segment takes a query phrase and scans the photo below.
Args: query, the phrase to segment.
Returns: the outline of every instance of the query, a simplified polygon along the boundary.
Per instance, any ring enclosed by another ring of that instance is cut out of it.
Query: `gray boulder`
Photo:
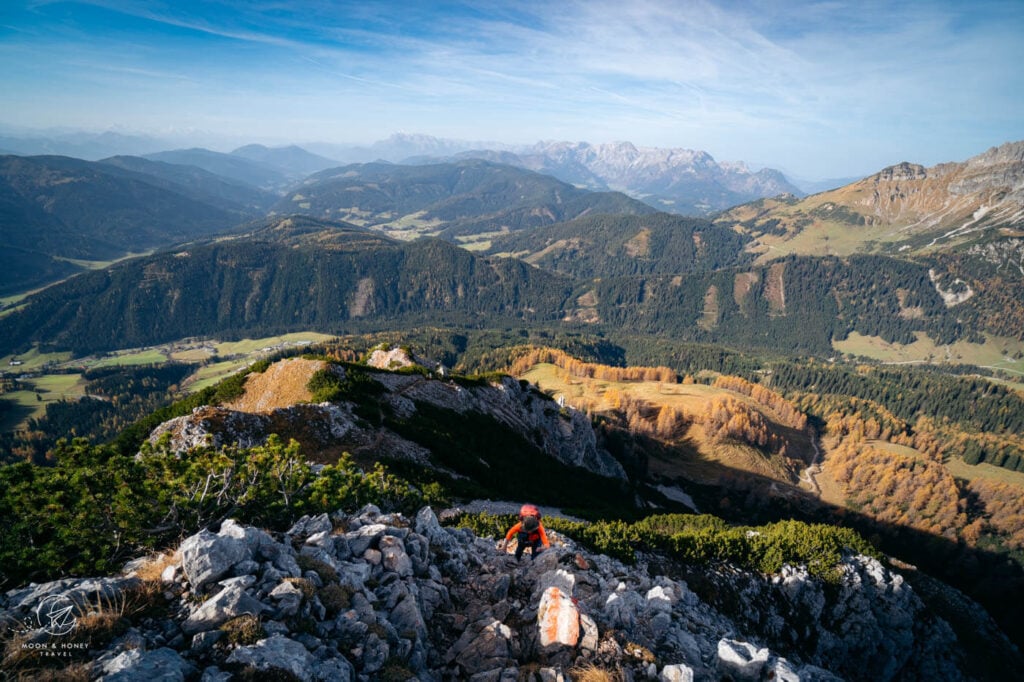
[[[268,671],[272,669],[281,669],[289,672],[303,682],[313,682],[314,678],[313,672],[317,664],[316,660],[302,644],[281,635],[274,635],[253,645],[238,648],[228,657],[227,662],[252,666],[261,671]]]
[[[384,534],[388,527],[383,524],[375,524],[366,525],[356,530],[347,532],[344,536],[352,554],[357,557],[362,556],[367,549],[375,549],[380,539]]]
[[[413,566],[412,561],[406,552],[403,541],[397,537],[390,535],[385,535],[379,539],[378,546],[382,556],[382,565],[387,570],[396,573],[401,577],[410,577],[413,573]]]
[[[503,668],[512,662],[510,643],[513,636],[511,628],[497,620],[490,618],[473,623],[453,645],[445,655],[446,660],[450,662],[454,661],[467,673]]]
[[[718,663],[720,672],[738,681],[758,681],[762,679],[762,674],[768,663],[770,653],[767,648],[758,648],[750,643],[727,639],[721,639],[718,644]]]
[[[35,610],[44,599],[53,598],[68,599],[80,608],[88,604],[110,604],[124,599],[124,593],[141,585],[141,581],[134,577],[113,577],[107,578],[64,579],[40,584],[31,584],[27,587],[7,592],[5,598],[7,609],[18,614],[27,614]]]
[[[227,574],[235,564],[252,558],[249,547],[244,540],[228,535],[213,534],[205,529],[185,539],[179,548],[182,558],[182,566],[188,580],[194,591],[201,591],[204,586],[218,580]]]
[[[214,629],[231,619],[245,614],[258,615],[270,609],[260,601],[247,594],[239,583],[226,587],[198,607],[184,622],[181,627],[186,634],[190,635]]]
[[[305,538],[321,533],[331,533],[333,526],[328,514],[321,514],[313,517],[304,516],[296,522],[286,534],[288,537]]]
[[[99,670],[93,672],[104,682],[131,682],[144,679],[148,682],[182,682],[196,672],[196,668],[173,650],[165,647],[150,651],[138,649],[129,649],[99,665]]]
[[[673,664],[664,666],[658,677],[659,682],[694,682],[694,671],[689,667],[684,664]]]

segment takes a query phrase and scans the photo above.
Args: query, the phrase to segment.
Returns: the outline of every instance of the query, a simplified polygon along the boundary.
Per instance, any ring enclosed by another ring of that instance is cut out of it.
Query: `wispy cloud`
[[[2,74],[35,69],[38,81],[1,75],[11,94],[10,122],[27,122],[40,113],[32,101],[67,101],[66,112],[87,107],[99,118],[107,100],[130,101],[133,93],[119,84],[153,79],[167,90],[162,96],[145,87],[134,111],[161,110],[162,122],[177,113],[231,127],[232,113],[255,133],[276,124],[259,125],[256,112],[303,121],[308,135],[364,141],[400,129],[487,139],[568,136],[577,139],[631,139],[639,143],[708,149],[721,158],[783,164],[809,174],[841,175],[872,171],[896,153],[921,162],[958,158],[1005,139],[1024,137],[1024,40],[1024,5],[1018,2],[848,2],[825,0],[746,2],[699,0],[593,0],[435,3],[316,1],[159,2],[138,0],[86,0],[27,4],[0,17],[12,30],[0,36]],[[90,102],[55,89],[44,98],[34,97],[52,84],[86,76],[91,64],[108,74]],[[144,126],[146,122],[117,120],[119,108],[109,107],[110,122]],[[27,53],[51,55],[30,63]]]

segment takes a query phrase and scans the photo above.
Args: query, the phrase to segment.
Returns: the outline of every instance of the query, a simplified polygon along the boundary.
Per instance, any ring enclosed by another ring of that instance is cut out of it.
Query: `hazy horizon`
[[[803,179],[859,177],[904,160],[926,165],[969,158],[1001,143],[1024,139],[1024,2],[796,3],[670,2],[617,3],[595,2],[485,4],[470,2],[406,6],[399,3],[174,3],[173,7],[132,0],[47,1],[5,3],[0,12],[0,82],[5,92],[4,127],[37,130],[59,128],[171,137],[222,150],[247,143],[368,145],[398,132],[521,146],[543,140],[601,143],[628,141],[640,146],[704,150],[719,160],[771,167]]]

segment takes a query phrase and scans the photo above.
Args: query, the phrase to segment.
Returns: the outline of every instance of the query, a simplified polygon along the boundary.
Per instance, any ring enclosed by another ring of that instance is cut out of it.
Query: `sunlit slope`
[[[616,368],[605,367],[609,376],[587,377],[551,363],[539,363],[516,375],[531,382],[569,407],[621,421],[632,432],[661,442],[664,447],[650,449],[647,461],[647,473],[657,480],[685,479],[710,484],[718,483],[724,468],[746,472],[784,483],[796,484],[805,458],[810,459],[813,448],[806,432],[795,427],[790,418],[747,396],[727,388],[691,382],[676,383],[675,379],[659,380],[652,374],[650,379],[613,378]],[[742,429],[728,434],[713,423],[713,414],[721,409],[729,413],[724,419],[744,424]],[[764,445],[759,445],[752,423],[764,425],[768,438]]]
[[[741,205],[722,214],[717,221],[755,237],[749,249],[768,260],[792,253],[810,255],[845,255],[868,252],[899,254],[928,253],[955,249],[1000,237],[1021,235],[1024,224],[1024,141],[1000,145],[962,163],[944,163],[929,168],[906,162],[891,166],[863,180],[799,200],[790,195]]]

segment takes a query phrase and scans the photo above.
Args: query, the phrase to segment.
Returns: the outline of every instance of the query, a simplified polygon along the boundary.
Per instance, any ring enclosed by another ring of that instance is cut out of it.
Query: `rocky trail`
[[[806,483],[816,496],[821,496],[821,489],[815,477],[821,472],[821,453],[816,434],[812,432],[810,440],[812,446],[814,450],[814,456],[809,466],[801,472],[799,479],[800,483]]]
[[[495,538],[478,538],[468,530],[443,527],[430,507],[409,518],[369,506],[356,513],[304,517],[287,532],[275,535],[230,521],[185,539],[173,555],[136,561],[117,577],[63,580],[10,591],[0,599],[0,619],[8,636],[4,669],[28,671],[47,664],[44,655],[72,642],[85,642],[70,655],[91,680],[221,680],[235,679],[336,680],[474,680],[479,682],[576,680],[587,669],[605,670],[623,680],[904,680],[909,671],[920,679],[962,679],[955,639],[947,624],[929,615],[903,579],[872,559],[852,555],[843,563],[840,583],[828,587],[799,566],[768,577],[725,566],[703,570],[696,587],[655,570],[645,559],[632,566],[586,551],[570,539],[552,532],[552,549],[519,561],[497,549]],[[55,601],[72,606],[79,632],[58,633],[42,615]],[[108,634],[81,632],[104,609],[118,618]]]

